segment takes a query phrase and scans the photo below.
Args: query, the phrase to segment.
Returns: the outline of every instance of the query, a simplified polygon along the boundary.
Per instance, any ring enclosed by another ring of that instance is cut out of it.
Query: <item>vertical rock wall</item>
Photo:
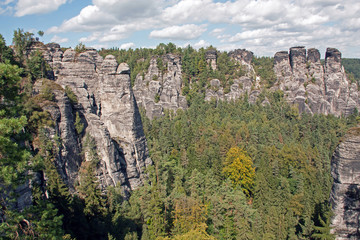
[[[331,173],[334,180],[331,193],[330,200],[334,215],[331,222],[332,233],[336,235],[336,240],[355,239],[360,239],[360,129],[359,127],[351,129],[344,139],[339,145],[333,155],[331,166]]]
[[[150,65],[147,72],[143,77],[140,73],[136,78],[134,88],[134,93],[139,104],[140,105],[145,108],[147,117],[151,119],[155,117],[160,117],[163,113],[164,109],[176,110],[180,108],[185,110],[187,106],[186,98],[181,95],[182,81],[181,59],[179,56],[172,54],[168,54],[160,58],[165,65],[165,71],[160,70],[157,65],[157,59],[160,57],[153,57],[150,61]]]
[[[331,48],[327,49],[325,57],[325,66],[323,67],[320,60],[320,54],[318,50],[311,48],[307,50],[303,47],[294,47],[290,49],[290,53],[282,51],[275,54],[274,63],[274,69],[277,79],[274,89],[280,89],[285,92],[285,96],[289,103],[298,104],[300,112],[331,114],[338,116],[351,114],[355,108],[360,108],[360,103],[358,97],[358,92],[356,83],[350,83],[347,79],[343,66],[341,64],[341,54],[337,49]]]
[[[130,83],[130,70],[126,63],[118,65],[114,57],[110,55],[103,59],[94,48],[82,53],[77,53],[70,48],[63,53],[58,46],[51,45],[45,55],[46,59],[53,69],[55,82],[63,87],[70,87],[78,99],[78,103],[71,107],[65,93],[56,97],[58,110],[50,111],[57,124],[58,134],[61,138],[63,146],[61,156],[58,160],[59,171],[70,187],[74,186],[82,160],[89,161],[90,157],[86,152],[85,139],[90,137],[94,140],[100,161],[97,173],[103,191],[107,186],[121,185],[125,196],[132,189],[136,188],[142,184],[144,179],[144,169],[152,163],[148,155],[147,145],[138,108]],[[78,137],[74,128],[75,112],[79,114],[82,123],[85,127],[82,134]]]

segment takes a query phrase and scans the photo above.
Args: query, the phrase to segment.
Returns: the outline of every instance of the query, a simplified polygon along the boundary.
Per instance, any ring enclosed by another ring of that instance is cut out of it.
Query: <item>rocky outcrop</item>
[[[339,145],[333,155],[331,165],[331,173],[334,180],[331,193],[330,200],[334,215],[331,222],[332,233],[336,235],[336,240],[355,239],[360,239],[360,127],[357,127],[350,130]]]
[[[210,101],[213,99],[217,101],[221,100],[230,101],[234,101],[242,97],[246,94],[248,95],[248,99],[250,103],[255,103],[260,92],[259,84],[254,83],[257,81],[248,77],[244,76],[237,79],[235,79],[233,84],[230,87],[230,91],[227,93],[225,93],[223,87],[221,87],[221,83],[218,79],[214,79],[209,82],[211,87],[206,90],[205,97],[205,101]]]
[[[144,75],[140,74],[136,77],[134,88],[134,93],[139,105],[145,108],[147,117],[152,118],[162,116],[164,109],[174,110],[175,111],[180,108],[185,110],[187,106],[186,98],[181,95],[182,80],[181,59],[178,55],[168,54],[162,57],[155,57],[151,58],[149,67],[147,71]],[[163,64],[162,66],[158,66],[158,64]]]
[[[277,77],[277,81],[273,89],[279,89],[283,91],[288,102],[294,104],[298,104],[300,112],[331,114],[338,116],[351,114],[360,105],[356,83],[350,83],[347,79],[344,69],[341,64],[341,54],[337,49],[331,48],[327,49],[325,57],[325,66],[321,64],[319,50],[311,48],[307,50],[303,47],[294,47],[290,49],[290,53],[282,51],[275,54],[274,61],[274,70]]]
[[[260,84],[260,77],[255,77],[255,71],[252,64],[253,53],[244,49],[237,49],[228,53],[230,59],[231,59],[239,64],[246,75],[234,80],[232,84],[229,88],[225,90],[218,79],[214,79],[210,81],[210,88],[207,89],[205,95],[205,100],[209,101],[213,99],[217,100],[234,101],[247,94],[250,103],[255,103],[260,92],[261,87]]]
[[[255,73],[254,69],[251,63],[253,57],[253,53],[252,52],[245,49],[235,49],[237,50],[230,51],[228,55],[229,55],[229,57],[239,63],[242,67],[248,77],[252,77],[256,74]]]
[[[212,70],[216,70],[217,68],[217,62],[216,64],[217,58],[217,54],[216,50],[208,50],[205,54],[205,58],[207,63],[210,67]]]
[[[99,179],[100,187],[104,190],[109,186],[121,185],[125,197],[131,189],[135,189],[144,182],[144,169],[152,163],[148,155],[147,145],[137,104],[130,83],[130,70],[126,63],[118,65],[114,56],[109,55],[104,60],[95,49],[89,49],[85,52],[78,53],[71,49],[62,52],[57,45],[48,46],[48,51],[44,53],[46,59],[53,68],[55,83],[61,86],[62,91],[55,91],[56,105],[46,109],[50,113],[56,125],[56,135],[60,137],[62,145],[56,164],[61,175],[70,188],[73,188],[78,176],[79,169],[83,161],[91,161],[93,157],[89,154],[86,144],[89,138],[95,143],[97,155],[100,160],[96,174]],[[77,97],[77,103],[70,103],[69,99],[64,90],[67,86]],[[76,133],[75,127],[76,113],[85,129],[80,133]]]

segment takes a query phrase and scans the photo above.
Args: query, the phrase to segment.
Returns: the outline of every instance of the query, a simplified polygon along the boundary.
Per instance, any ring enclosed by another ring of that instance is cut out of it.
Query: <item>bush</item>
[[[77,96],[75,94],[69,86],[66,86],[65,88],[65,92],[70,101],[72,105],[77,104],[78,102]]]
[[[154,98],[155,103],[158,103],[160,100],[160,95],[157,93],[155,96],[155,100]]]
[[[84,124],[81,121],[81,119],[78,112],[76,112],[75,124],[75,128],[78,135],[79,135],[83,132],[84,128]]]

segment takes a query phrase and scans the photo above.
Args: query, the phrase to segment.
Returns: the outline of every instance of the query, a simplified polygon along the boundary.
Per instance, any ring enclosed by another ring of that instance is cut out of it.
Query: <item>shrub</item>
[[[68,86],[65,87],[65,92],[69,99],[71,103],[72,105],[73,103],[73,105],[78,103],[78,101],[77,97],[70,87]]]

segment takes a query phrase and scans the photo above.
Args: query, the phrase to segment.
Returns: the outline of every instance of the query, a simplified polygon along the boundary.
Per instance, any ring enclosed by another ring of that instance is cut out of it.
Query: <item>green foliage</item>
[[[40,93],[40,97],[44,99],[44,100],[51,101],[55,101],[55,96],[52,89],[50,85],[45,83],[45,85],[43,82],[43,87],[41,89]]]
[[[76,131],[77,134],[80,135],[81,135],[84,129],[84,124],[83,124],[81,119],[79,115],[79,112],[76,112],[75,123],[74,123]]]
[[[0,186],[3,187],[10,185],[15,185],[19,184],[21,180],[24,180],[24,175],[27,168],[27,163],[30,158],[30,154],[27,150],[20,146],[18,141],[21,140],[25,126],[27,125],[27,119],[25,116],[17,117],[7,117],[3,114],[6,113],[2,110],[0,113],[0,154],[1,158],[0,165],[0,170],[1,174],[0,179],[0,183],[5,184],[5,186]]]
[[[101,193],[97,179],[95,175],[96,173],[96,167],[99,162],[99,158],[96,151],[96,147],[94,141],[92,137],[86,134],[84,145],[85,149],[85,153],[87,156],[87,161],[83,162],[80,171],[80,182],[78,188],[79,193],[81,198],[85,199],[85,204],[84,213],[90,216],[94,216],[102,214],[104,206],[104,202],[102,198]]]
[[[33,33],[28,32],[24,32],[24,30],[23,29],[19,29],[14,31],[13,39],[13,43],[17,59],[18,58],[21,64],[22,63],[23,63],[25,59],[26,50],[30,47],[33,42],[34,42]]]
[[[45,61],[41,52],[39,51],[34,51],[36,52],[32,52],[31,56],[27,59],[27,63],[26,65],[28,69],[29,73],[29,74],[33,80],[43,78],[46,76],[48,70],[50,70],[50,68],[46,62]]]
[[[76,45],[74,50],[78,53],[81,53],[86,51],[86,46],[82,43],[81,42],[77,45]]]
[[[348,74],[353,74],[354,78],[358,81],[360,80],[360,59],[342,58],[341,62],[345,69]]]
[[[151,157],[156,166],[153,173],[157,194],[161,194],[163,217],[168,223],[171,233],[175,231],[175,212],[177,200],[190,196],[209,206],[206,222],[208,226],[207,232],[219,239],[283,239],[310,238],[315,229],[316,204],[327,200],[331,189],[330,163],[332,154],[339,140],[349,126],[356,123],[355,117],[352,121],[331,116],[299,114],[296,108],[287,104],[281,91],[260,95],[258,103],[250,105],[245,97],[233,103],[221,102],[214,104],[204,102],[201,94],[195,94],[188,111],[179,111],[176,115],[169,112],[163,117],[151,121],[143,120],[144,128],[148,141]],[[227,154],[233,146],[238,146],[244,153],[240,159],[252,159],[251,169],[256,168],[255,176],[251,174],[254,184],[250,184],[250,197],[246,198],[241,185],[234,189],[231,184],[223,179],[224,161],[229,174],[242,172],[237,170],[241,162],[235,164],[236,157],[226,161]],[[260,100],[266,96],[271,104],[263,107]],[[165,213],[165,209],[174,209],[169,219]],[[156,193],[151,190],[149,194]]]
[[[100,189],[98,185],[97,179],[95,175],[96,165],[96,161],[91,161],[89,162],[84,162],[82,167],[80,170],[80,185],[78,186],[78,190],[81,198],[83,198],[85,202],[85,206],[84,211],[85,215],[92,216],[96,216],[101,214],[104,210],[104,202],[102,198]]]
[[[157,66],[159,70],[162,74],[165,72],[166,68],[166,66],[163,62],[162,58],[160,57],[158,57],[157,60]]]
[[[230,179],[235,186],[239,185],[246,195],[250,196],[253,188],[255,175],[255,168],[253,167],[253,163],[251,159],[248,155],[246,151],[237,147],[232,147],[228,152],[224,163],[223,174]]]
[[[10,63],[0,63],[0,98],[3,98],[0,104],[0,110],[3,109],[7,108],[8,105],[15,102],[19,100],[19,93],[18,95],[19,87],[19,83],[21,79],[20,75],[22,71],[19,67],[15,65],[11,65]]]
[[[65,92],[70,101],[72,105],[74,105],[78,103],[78,99],[74,92],[73,93],[72,89],[68,86],[65,87]]]
[[[6,47],[6,43],[4,38],[0,33],[0,63],[5,63],[6,61],[10,61],[8,62],[13,63],[14,61],[13,56],[13,52],[11,48],[7,46]]]
[[[275,73],[273,69],[274,65],[274,59],[271,57],[257,57],[253,56],[252,63],[254,67],[256,74],[256,75],[260,76],[262,83],[269,87],[273,86],[273,85],[276,81],[276,77]]]
[[[43,37],[44,33],[42,30],[40,30],[37,32],[40,37]]]
[[[160,100],[160,95],[157,93],[155,96],[155,100],[154,98],[155,103],[158,103]]]

